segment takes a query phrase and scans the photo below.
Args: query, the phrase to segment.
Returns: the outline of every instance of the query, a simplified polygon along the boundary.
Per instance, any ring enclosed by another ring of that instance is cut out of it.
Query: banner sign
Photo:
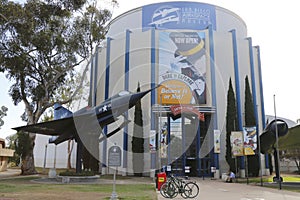
[[[161,158],[167,158],[167,145],[168,147],[167,142],[168,130],[168,126],[167,122],[164,122],[161,128],[160,133],[160,153]]]
[[[157,29],[183,29],[202,30],[206,29],[210,24],[215,31],[216,29],[216,21],[215,6],[209,4],[192,2],[165,2],[161,3],[147,5],[142,7],[142,24],[143,30],[147,30],[152,27],[154,27]]]
[[[161,31],[159,34],[159,82],[161,85],[158,89],[157,102],[168,105],[181,104],[206,104],[206,74],[207,68],[206,64],[207,62],[205,46],[205,42],[206,32],[169,32]]]
[[[235,156],[243,156],[244,151],[243,138],[243,132],[241,131],[234,131],[230,133],[232,134],[231,135],[230,139],[232,148],[232,155]]]
[[[221,153],[220,150],[220,136],[221,134],[220,130],[214,130],[214,153],[219,153],[217,154]]]
[[[257,148],[257,142],[256,127],[243,127],[244,141],[244,155],[255,155],[255,151]]]
[[[170,108],[171,111],[174,116],[180,115],[182,113],[192,113],[196,114],[199,120],[204,121],[205,121],[205,118],[204,113],[199,112],[199,111],[196,107],[188,105],[172,105]]]
[[[150,130],[149,145],[150,152],[155,152],[156,150],[156,130]]]

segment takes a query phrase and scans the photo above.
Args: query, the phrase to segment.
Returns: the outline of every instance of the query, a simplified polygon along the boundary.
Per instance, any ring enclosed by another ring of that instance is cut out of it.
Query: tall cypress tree
[[[245,126],[249,127],[254,126],[256,126],[256,119],[254,113],[254,109],[253,98],[251,93],[249,81],[248,76],[246,76],[245,81],[245,103],[244,107],[245,111]],[[258,153],[260,152],[258,152],[254,155],[252,155],[247,157],[248,161],[248,172],[250,176],[258,176],[259,172],[259,158]]]
[[[132,151],[133,155],[132,159],[133,165],[133,171],[135,176],[141,176],[143,175],[144,165],[144,142],[143,123],[143,117],[142,113],[141,100],[139,100],[135,106],[134,119],[134,125],[132,141]],[[138,82],[137,92],[140,92],[140,85]]]
[[[245,81],[245,125],[248,126],[254,126],[256,125],[256,121],[254,113],[254,109],[253,98],[251,93],[249,81],[248,76],[246,76]]]
[[[229,80],[229,87],[227,95],[227,104],[226,123],[226,153],[225,157],[228,164],[229,164],[231,172],[232,171],[236,171],[235,162],[234,158],[232,158],[232,150],[230,138],[231,134],[231,132],[237,129],[238,125],[237,116],[237,112],[235,95],[233,90],[231,78]]]

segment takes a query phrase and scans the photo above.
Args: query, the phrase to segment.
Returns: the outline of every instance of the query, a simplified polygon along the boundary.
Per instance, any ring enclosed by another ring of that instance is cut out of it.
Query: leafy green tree
[[[227,162],[229,166],[231,171],[236,171],[235,161],[233,157],[232,156],[232,150],[230,138],[231,134],[231,132],[237,130],[238,126],[237,115],[236,101],[234,91],[232,86],[232,82],[230,77],[229,82],[229,87],[227,95],[227,104],[226,123],[226,153],[225,157]]]
[[[36,168],[32,168],[31,163],[32,162],[22,162],[26,159],[28,159],[28,155],[30,155],[33,150],[34,144],[34,140],[32,140],[29,134],[21,131],[16,133],[17,137],[17,138],[14,142],[15,149],[15,153],[20,156],[22,163],[22,170],[27,171],[25,172],[33,174],[37,172],[33,171]]]
[[[63,104],[71,101],[76,95],[80,89],[83,83],[83,79],[71,87],[67,88],[65,86],[66,81],[75,77],[76,72],[75,68],[85,62],[94,51],[95,45],[99,45],[106,32],[105,24],[111,19],[111,12],[106,9],[99,9],[94,5],[85,0],[69,0],[65,1],[51,0],[29,0],[23,5],[5,0],[0,2],[0,72],[5,72],[7,78],[13,83],[9,91],[15,106],[21,102],[25,103],[25,111],[23,118],[29,124],[34,124],[38,122],[41,116],[47,108],[51,107],[57,102]],[[30,142],[31,147],[26,151],[27,155],[21,154],[25,157],[22,161],[22,174],[31,174],[36,172],[34,165],[33,149],[35,137],[35,134],[29,134]],[[64,88],[70,92],[68,99],[62,101],[60,97],[59,88]],[[84,78],[88,68],[86,67],[82,73]]]
[[[16,150],[15,144],[16,146],[15,142],[17,139],[17,134],[12,134],[14,135],[11,135],[7,137],[6,136],[6,140],[9,142],[7,144],[9,149]],[[9,163],[12,163],[12,166],[19,166],[20,162],[20,156],[15,150],[14,156],[9,158]]]
[[[300,127],[298,124],[297,126],[291,127],[286,135],[282,137],[279,137],[278,141],[279,145],[280,155],[281,158],[287,159],[287,161],[293,161],[296,165],[298,169],[298,173],[300,174]]]
[[[244,107],[245,111],[245,126],[247,127],[256,126],[256,119],[254,113],[254,109],[253,98],[251,93],[249,81],[248,76],[246,76],[245,81],[245,103]],[[258,152],[254,155],[247,156],[248,162],[248,174],[251,176],[258,176],[259,172],[259,157],[258,153],[260,152]]]
[[[134,125],[132,141],[132,150],[133,156],[132,158],[134,175],[137,176],[141,176],[143,175],[144,157],[144,142],[143,123],[143,119],[141,101],[140,99],[135,106],[134,119]],[[137,92],[140,92],[140,85],[138,82]]]
[[[2,125],[3,127],[4,123],[4,122],[2,118],[6,116],[7,116],[7,114],[8,108],[4,106],[2,106],[0,110],[0,130]]]

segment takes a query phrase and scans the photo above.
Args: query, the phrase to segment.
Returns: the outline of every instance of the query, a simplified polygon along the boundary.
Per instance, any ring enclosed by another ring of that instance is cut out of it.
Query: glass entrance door
[[[161,147],[163,153],[161,155],[161,162],[162,166],[171,166],[171,173],[182,176],[184,175],[191,176],[206,176],[210,175],[210,156],[209,154],[201,158],[200,155],[200,148],[204,141],[203,140],[207,132],[207,129],[204,122],[200,122],[196,116],[192,115],[182,115],[181,118],[173,119],[170,116],[161,118],[161,127],[163,127],[161,132],[165,132],[165,134],[161,136],[161,145],[165,145],[165,149]]]

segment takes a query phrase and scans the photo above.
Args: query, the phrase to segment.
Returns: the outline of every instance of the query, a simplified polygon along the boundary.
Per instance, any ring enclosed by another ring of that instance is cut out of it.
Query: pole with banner
[[[250,127],[243,127],[243,134],[244,148],[245,162],[246,172],[247,184],[249,184],[249,175],[248,160],[248,156],[252,156],[255,155],[255,152],[257,148],[257,141],[256,126],[252,126]]]
[[[243,132],[241,131],[233,131],[232,130],[230,139],[231,143],[232,151],[232,156],[235,157],[236,173],[237,175],[237,157],[240,156],[244,156],[244,152],[243,137]]]

